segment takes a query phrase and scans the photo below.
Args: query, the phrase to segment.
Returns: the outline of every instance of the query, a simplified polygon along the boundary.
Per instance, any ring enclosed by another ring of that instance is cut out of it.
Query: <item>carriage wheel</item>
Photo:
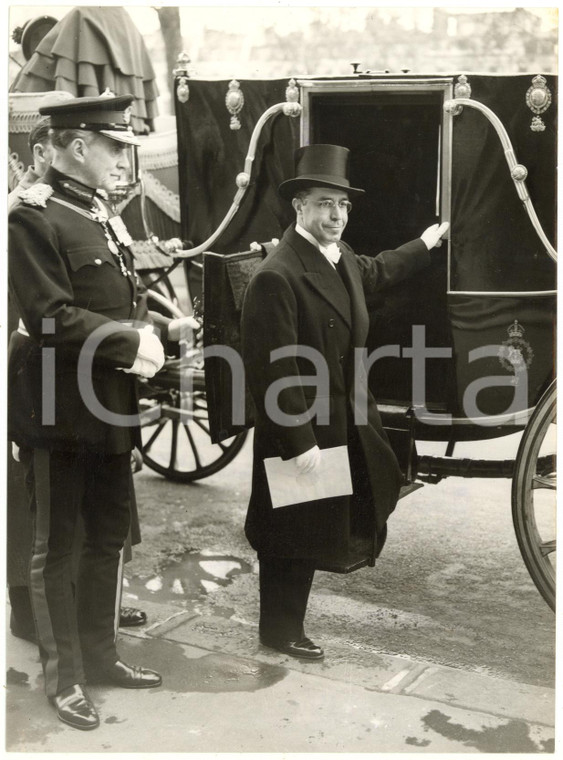
[[[513,521],[520,550],[525,563],[536,586],[551,608],[555,610],[556,550],[556,455],[556,388],[554,382],[542,397],[535,409],[525,430],[518,450],[512,487],[512,509]]]
[[[158,390],[146,399],[144,406],[150,420],[151,405],[158,410],[157,418],[143,425],[142,429],[143,445],[143,462],[152,470],[172,481],[187,483],[213,475],[231,462],[237,455],[245,442],[247,431],[219,443],[212,443],[210,435],[204,378],[194,378],[193,389],[183,393],[176,389]]]
[[[181,390],[179,376],[174,374],[178,361],[171,360],[155,378],[142,384],[141,412],[143,451],[143,462],[152,470],[172,481],[187,483],[215,474],[231,462],[241,450],[247,436],[247,430],[218,444],[211,441],[202,361],[201,330],[193,336],[193,344],[182,346],[182,358],[179,363],[194,369],[192,381],[186,390]],[[184,316],[180,309],[161,294],[151,289],[149,293],[149,308],[158,307],[161,312],[173,317]]]

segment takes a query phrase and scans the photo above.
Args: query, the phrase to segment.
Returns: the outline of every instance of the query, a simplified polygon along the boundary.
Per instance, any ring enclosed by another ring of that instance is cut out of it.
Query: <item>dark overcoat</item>
[[[125,245],[117,245],[125,267],[124,275],[118,257],[111,252],[103,225],[79,211],[87,212],[91,207],[94,191],[50,168],[40,184],[33,186],[31,200],[22,202],[10,212],[8,237],[10,294],[24,327],[11,335],[8,366],[9,386],[8,432],[11,439],[23,447],[118,454],[131,450],[139,441],[138,427],[134,423],[137,410],[136,376],[119,370],[133,366],[139,344],[139,334],[133,326],[134,321],[149,322],[145,291],[134,270],[132,254]],[[88,348],[87,342],[98,328],[109,331],[94,351]],[[41,202],[41,191],[47,186],[53,189],[52,196]],[[91,382],[93,394],[84,394],[84,388]],[[100,408],[120,417],[99,414]],[[58,203],[53,199],[59,199],[72,207]],[[130,424],[121,424],[128,415]],[[80,387],[79,379],[88,381]],[[86,362],[79,365],[81,355]]]
[[[385,540],[387,518],[396,505],[401,483],[400,469],[385,432],[373,396],[368,391],[366,420],[354,425],[355,356],[365,345],[370,321],[365,296],[408,277],[430,263],[430,254],[420,238],[391,251],[384,251],[375,257],[357,256],[345,242],[338,243],[342,253],[337,272],[314,245],[297,233],[293,225],[255,273],[245,295],[241,324],[243,357],[247,383],[256,409],[252,489],[245,527],[248,540],[259,555],[312,559],[317,569],[344,573],[375,562]],[[348,445],[354,493],[351,497],[335,497],[273,509],[263,461],[266,457],[292,458],[316,446],[322,449]],[[287,346],[313,347],[327,362],[329,381],[328,393],[319,396],[319,387],[305,383],[318,372],[309,359],[294,355],[270,361],[271,352]],[[292,378],[291,385],[281,392],[276,402],[283,413],[292,416],[293,425],[280,424],[266,412],[265,400],[268,387],[284,378]],[[306,412],[315,401],[329,416],[306,420]],[[367,390],[364,367],[356,385]]]

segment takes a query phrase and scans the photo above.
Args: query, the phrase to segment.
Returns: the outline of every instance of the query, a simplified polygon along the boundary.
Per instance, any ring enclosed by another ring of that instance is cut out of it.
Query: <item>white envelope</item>
[[[314,472],[304,474],[300,474],[293,460],[283,460],[279,457],[265,458],[264,463],[273,507],[277,508],[309,501],[353,494],[347,445],[321,450],[321,462]]]

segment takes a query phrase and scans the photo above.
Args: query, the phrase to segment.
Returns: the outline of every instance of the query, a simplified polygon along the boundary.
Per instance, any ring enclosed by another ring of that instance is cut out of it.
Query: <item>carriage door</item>
[[[451,78],[415,79],[371,79],[301,82],[303,110],[301,144],[332,143],[345,146],[351,150],[350,176],[352,185],[365,189],[366,195],[355,202],[344,237],[358,254],[374,255],[418,237],[425,228],[436,222],[450,221],[451,120],[444,118],[443,103],[452,96],[453,84]],[[427,344],[438,347],[452,346],[447,316],[447,287],[448,259],[446,242],[434,266],[416,276],[416,281],[406,282],[386,291],[385,299],[369,303],[371,322],[368,349],[390,344],[404,347],[412,345],[412,325],[424,325]],[[411,361],[403,358],[383,358],[370,370],[370,384],[379,402],[410,406],[412,396]],[[451,362],[441,359],[427,361],[426,398],[430,409],[443,410],[449,407],[452,392]]]

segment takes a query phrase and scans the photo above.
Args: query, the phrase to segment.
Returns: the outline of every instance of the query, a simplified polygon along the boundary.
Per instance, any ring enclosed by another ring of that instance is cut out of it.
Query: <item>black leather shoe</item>
[[[261,644],[267,647],[272,648],[282,653],[298,658],[312,660],[321,660],[324,656],[324,650],[306,637],[298,641],[284,640],[275,641],[260,636]]]
[[[57,712],[58,718],[63,722],[75,728],[82,730],[90,730],[99,726],[99,718],[96,710],[94,706],[79,684],[69,687],[50,699]]]
[[[144,611],[131,607],[121,607],[120,612],[119,627],[132,627],[144,625],[147,621],[147,616]]]
[[[119,660],[110,665],[88,666],[86,670],[88,683],[110,684],[125,688],[137,689],[144,688],[151,688],[160,686],[162,682],[162,678],[157,672],[137,666],[131,666]]]

